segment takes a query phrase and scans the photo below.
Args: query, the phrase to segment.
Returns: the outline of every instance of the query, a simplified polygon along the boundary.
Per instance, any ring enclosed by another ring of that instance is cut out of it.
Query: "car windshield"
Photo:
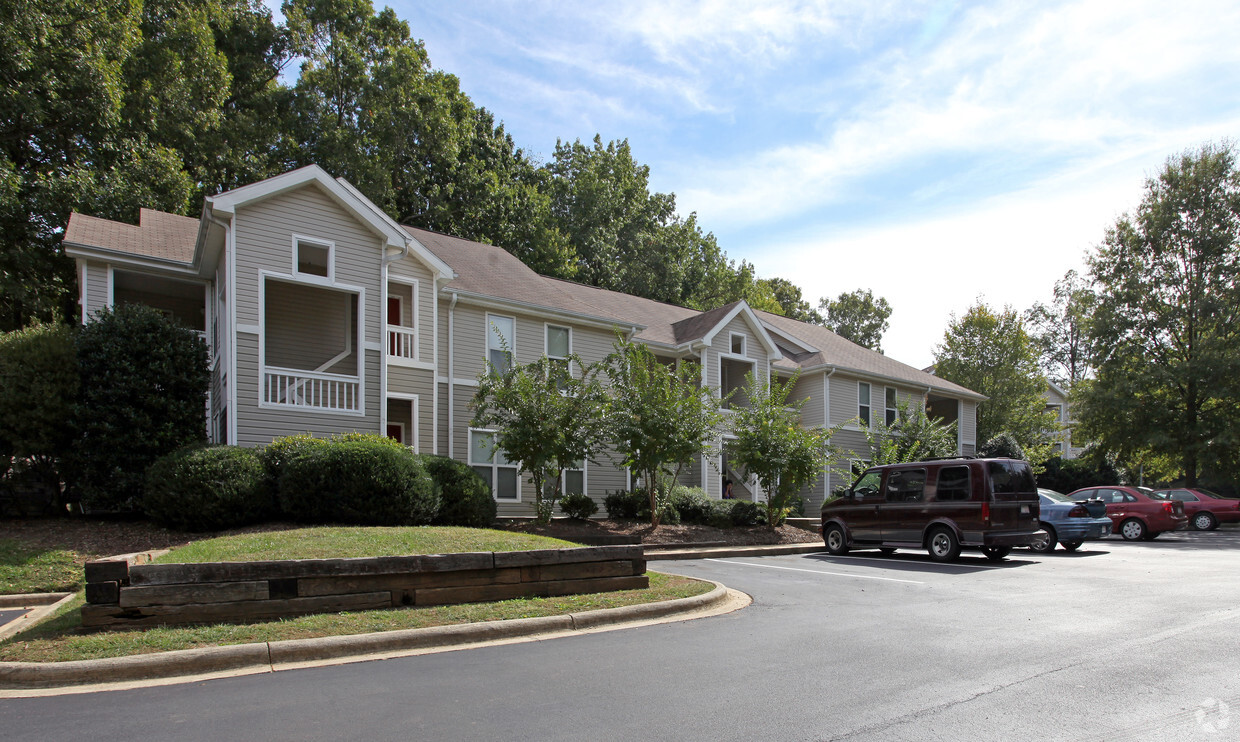
[[[1039,488],[1038,493],[1047,498],[1057,502],[1073,502],[1072,499],[1063,494],[1053,490],[1043,488]]]

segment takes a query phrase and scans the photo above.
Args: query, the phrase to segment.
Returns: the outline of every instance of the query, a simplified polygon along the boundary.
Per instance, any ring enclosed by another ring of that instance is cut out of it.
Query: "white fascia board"
[[[789,333],[766,322],[761,322],[764,329],[771,335],[785,340],[787,344],[793,346],[803,352],[820,352],[820,349]]]
[[[445,298],[449,295],[456,294],[461,302],[479,306],[561,319],[574,322],[579,325],[595,327],[605,329],[618,328],[622,330],[636,328],[639,332],[647,326],[628,322],[620,322],[616,320],[547,307],[540,305],[454,289],[449,285],[440,289],[440,297]]]
[[[437,256],[406,231],[400,225],[360,192],[357,188],[343,178],[337,178],[336,182],[353,195],[359,202],[372,211],[377,218],[387,222],[389,226],[400,234],[405,241],[405,247],[409,248],[410,252],[440,278],[451,279],[457,276],[451,266]]]
[[[314,164],[207,198],[213,212],[232,215],[241,207],[312,184],[318,185],[324,192],[341,206],[352,213],[378,235],[384,238],[388,246],[404,250],[407,244],[408,235],[393,221],[385,216],[367,199],[351,187],[346,187],[326,173],[321,167]]]
[[[761,321],[745,301],[742,300],[707,333],[700,339],[707,344],[712,344],[716,335],[730,322],[738,316],[743,316],[754,331],[767,353],[768,362],[784,358]]]
[[[185,276],[198,277],[198,272],[194,265],[184,262],[138,255],[89,245],[65,242],[63,244],[66,256],[104,261],[117,266],[136,268],[184,277]]]

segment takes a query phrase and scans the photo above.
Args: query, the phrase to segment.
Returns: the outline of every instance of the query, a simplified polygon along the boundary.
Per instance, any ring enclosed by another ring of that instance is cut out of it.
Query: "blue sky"
[[[1156,173],[1168,156],[1211,140],[1240,137],[1240,2],[955,2],[655,0],[625,3],[459,1],[391,3],[426,45],[434,66],[456,74],[473,101],[495,112],[521,147],[538,159],[549,159],[557,139],[629,139],[636,159],[650,166],[653,190],[675,193],[680,214],[693,212],[732,257],[752,261],[761,276],[789,278],[812,300],[863,287],[889,299],[894,309],[883,349],[912,366],[928,365],[952,313],[963,314],[976,299],[1021,310],[1050,296],[1053,283],[1082,260],[1120,213],[1139,204],[1145,178]]]

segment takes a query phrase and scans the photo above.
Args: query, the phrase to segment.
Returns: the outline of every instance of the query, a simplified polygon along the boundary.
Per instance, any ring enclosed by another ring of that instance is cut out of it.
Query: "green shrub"
[[[60,499],[60,459],[69,449],[73,437],[68,422],[79,387],[79,377],[72,329],[66,326],[48,324],[0,334],[0,478],[8,479],[14,489],[38,492],[37,502],[28,503],[33,513],[64,512]],[[5,473],[11,466],[12,470],[8,478]]]
[[[658,504],[659,516],[658,520],[661,525],[679,525],[681,522],[681,517],[679,512],[675,506],[669,501],[665,501]],[[647,506],[647,513],[649,509]]]
[[[434,484],[416,455],[403,446],[392,446],[376,440],[332,440],[326,445],[310,445],[287,461],[279,481],[279,500],[282,511],[290,518],[308,523],[341,523],[384,526],[429,524],[437,514],[439,502]]]
[[[598,504],[588,495],[581,493],[573,493],[560,498],[559,503],[561,511],[570,518],[582,520],[587,520],[599,510]]]
[[[431,455],[422,455],[420,460],[436,486],[440,500],[439,512],[432,523],[439,525],[460,526],[480,528],[488,527],[495,521],[497,505],[486,482],[466,464],[447,457]]]
[[[711,509],[705,524],[717,528],[732,528],[734,525],[732,519],[732,508],[736,501],[732,500],[719,500],[715,501],[711,501]]]
[[[610,519],[637,519],[642,509],[649,517],[649,507],[648,496],[642,491],[627,491],[621,490],[606,494],[604,501],[604,506]]]
[[[1001,458],[1024,459],[1026,455],[1024,449],[1010,433],[1001,433],[992,437],[979,446],[977,452],[979,456],[990,458]]]
[[[738,527],[753,526],[765,523],[765,507],[757,503],[741,500],[731,502],[730,516],[733,525]]]
[[[140,506],[147,468],[160,457],[184,447],[206,443],[205,406],[209,375],[207,347],[198,334],[179,325],[151,307],[128,305],[99,311],[77,334],[75,344],[81,384],[72,415],[75,443],[65,457],[66,482],[79,493],[84,510],[110,512],[135,510]]]
[[[279,481],[286,465],[289,460],[311,448],[327,445],[328,441],[315,437],[308,433],[301,433],[273,439],[271,443],[258,450],[258,455],[264,466],[269,486],[273,493],[278,493]]]
[[[700,488],[679,486],[674,487],[668,501],[677,509],[682,523],[708,525],[713,513],[713,502]]]
[[[219,447],[186,449],[161,457],[148,468],[142,508],[149,517],[164,526],[187,531],[219,530],[264,521],[276,513],[275,495],[268,485],[265,468],[254,450],[229,446]]]

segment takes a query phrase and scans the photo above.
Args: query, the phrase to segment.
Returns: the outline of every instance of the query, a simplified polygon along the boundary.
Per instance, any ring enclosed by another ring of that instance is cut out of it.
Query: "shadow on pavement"
[[[803,557],[828,564],[848,565],[886,570],[894,570],[914,573],[965,574],[997,569],[1012,569],[1036,563],[1034,559],[1025,558],[1015,552],[1002,562],[993,562],[977,553],[963,552],[957,562],[943,563],[932,561],[928,555],[914,551],[899,551],[887,556],[876,550],[856,550],[842,556],[834,556],[827,554],[811,554]]]

